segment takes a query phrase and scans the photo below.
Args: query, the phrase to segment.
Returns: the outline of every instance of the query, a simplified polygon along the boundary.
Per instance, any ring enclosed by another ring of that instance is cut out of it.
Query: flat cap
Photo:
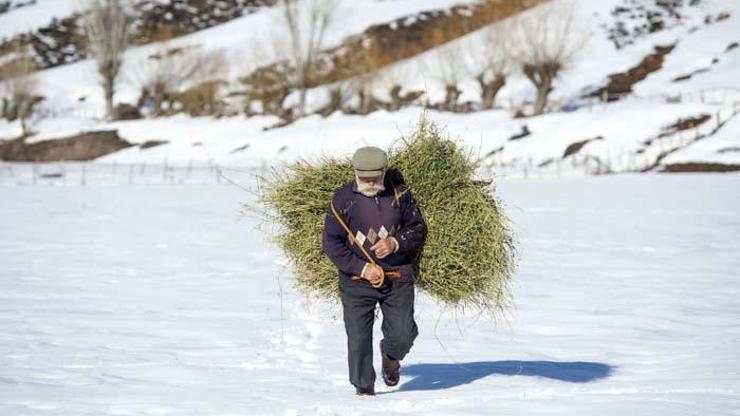
[[[379,148],[370,146],[360,148],[355,152],[352,158],[352,165],[358,176],[367,177],[380,176],[385,168],[387,167],[388,159],[386,152]]]

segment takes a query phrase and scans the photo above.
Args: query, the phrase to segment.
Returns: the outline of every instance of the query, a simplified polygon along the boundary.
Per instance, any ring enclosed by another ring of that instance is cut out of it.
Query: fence
[[[231,166],[212,164],[196,164],[172,165],[165,163],[133,163],[67,162],[36,163],[14,162],[0,162],[0,187],[17,186],[126,186],[130,185],[155,186],[200,185],[225,185],[243,187],[252,189],[256,178],[266,176],[273,167],[266,163],[256,166]],[[585,176],[598,173],[599,165],[592,156],[584,155],[574,155],[575,157],[564,160],[553,161],[545,166],[537,166],[531,158],[524,161],[510,161],[501,165],[491,164],[480,167],[478,173],[483,177],[512,178],[533,178],[571,176]]]
[[[222,166],[215,164],[200,164],[190,163],[182,165],[172,165],[164,161],[158,164],[148,163],[130,163],[70,162],[33,163],[17,162],[0,162],[0,186],[107,186],[130,185],[173,185],[250,183],[258,176],[267,175],[269,168],[266,163],[259,166]]]

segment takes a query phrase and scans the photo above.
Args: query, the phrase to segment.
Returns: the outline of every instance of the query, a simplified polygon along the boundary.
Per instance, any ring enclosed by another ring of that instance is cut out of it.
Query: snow
[[[1,188],[0,219],[0,284],[0,414],[69,415],[189,414],[318,415],[582,414],[737,415],[740,408],[740,364],[736,358],[740,338],[737,236],[740,231],[739,175],[667,175],[650,174],[560,179],[498,179],[497,189],[520,243],[520,264],[515,277],[516,310],[499,325],[475,314],[446,311],[422,293],[417,298],[416,316],[421,333],[404,365],[399,388],[376,387],[383,393],[374,398],[355,398],[346,373],[346,340],[339,306],[308,301],[291,288],[284,258],[276,248],[265,243],[256,218],[242,215],[240,206],[253,196],[231,185],[183,185],[10,186]],[[248,188],[254,185],[246,176],[239,181]]]

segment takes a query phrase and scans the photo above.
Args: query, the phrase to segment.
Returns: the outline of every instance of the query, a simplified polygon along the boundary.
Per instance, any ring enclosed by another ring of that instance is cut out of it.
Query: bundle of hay
[[[473,307],[489,311],[502,311],[509,303],[509,286],[514,264],[514,244],[507,227],[507,222],[495,198],[491,183],[474,179],[475,164],[470,156],[453,142],[442,138],[436,125],[422,118],[411,137],[403,137],[389,150],[389,170],[398,170],[415,199],[427,226],[427,238],[418,262],[419,273],[416,278],[417,286],[445,304],[454,307]],[[322,251],[321,240],[326,209],[336,189],[354,178],[350,161],[325,158],[315,163],[303,161],[291,165],[287,170],[274,172],[262,182],[259,201],[269,209],[270,219],[280,226],[274,238],[292,263],[295,286],[300,290],[324,298],[336,298],[338,291],[337,269]]]

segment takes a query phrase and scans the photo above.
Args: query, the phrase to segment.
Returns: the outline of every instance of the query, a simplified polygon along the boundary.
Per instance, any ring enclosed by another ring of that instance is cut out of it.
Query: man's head
[[[384,184],[384,179],[388,161],[387,154],[382,150],[376,147],[362,147],[357,150],[353,156],[352,163],[355,173],[358,191],[367,196],[374,196],[381,191],[385,189]]]

